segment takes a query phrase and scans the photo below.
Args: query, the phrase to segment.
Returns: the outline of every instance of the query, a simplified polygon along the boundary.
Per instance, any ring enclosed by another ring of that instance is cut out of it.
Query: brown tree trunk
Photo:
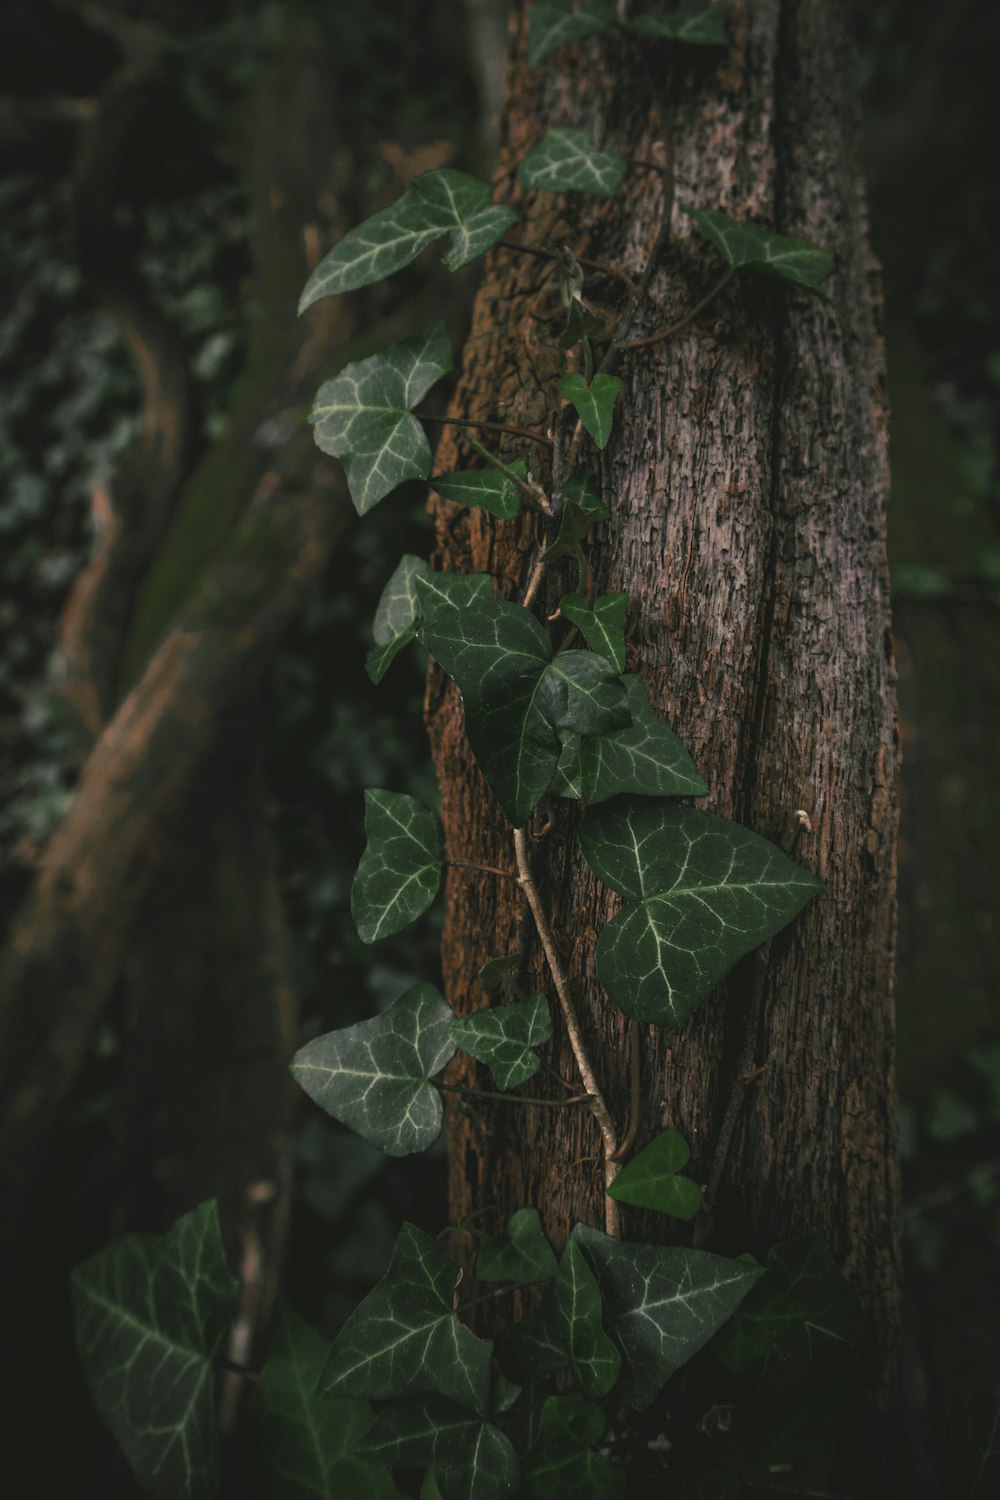
[[[590,549],[598,590],[629,592],[629,659],[712,788],[704,806],[781,843],[800,822],[795,857],[826,880],[826,891],[760,958],[746,962],[680,1029],[642,1027],[642,1142],[669,1124],[691,1142],[695,1176],[707,1183],[727,1102],[746,1065],[745,1022],[754,988],[762,986],[758,1026],[748,1045],[759,1074],[748,1084],[720,1184],[709,1249],[764,1254],[777,1240],[820,1229],[866,1308],[869,1334],[865,1380],[873,1425],[891,1404],[897,1331],[898,1201],[894,1116],[892,986],[897,759],[884,540],[886,437],[878,276],[867,245],[853,52],[841,7],[831,1],[763,0],[735,5],[728,52],[640,47],[616,35],[560,51],[532,72],[524,68],[527,4],[515,7],[508,99],[496,189],[516,202],[515,165],[550,125],[587,128],[599,146],[674,167],[673,227],[635,331],[646,335],[684,315],[723,269],[678,205],[719,209],[819,243],[836,256],[831,305],[784,288],[740,280],[676,338],[623,356],[616,428],[601,464],[602,495],[613,516]],[[451,1196],[454,1215],[496,1204],[498,1227],[513,1208],[537,1203],[551,1237],[561,1243],[576,1218],[602,1224],[598,1129],[585,1113],[484,1105],[451,1111]],[[452,411],[545,431],[564,357],[556,347],[559,305],[546,261],[503,251],[490,256]],[[628,1110],[626,1027],[594,977],[594,939],[620,903],[591,876],[575,849],[572,804],[558,803],[550,831],[533,839],[535,872],[564,949],[603,1088],[622,1129]],[[524,241],[642,270],[656,240],[667,189],[657,173],[634,166],[613,200],[540,193],[521,198]],[[512,883],[457,870],[450,878],[443,960],[448,1000],[462,1012],[481,1004],[475,973],[486,959],[526,943],[525,976],[544,985],[542,958]],[[458,693],[436,672],[428,685],[428,720],[441,786],[448,857],[511,868],[510,833],[465,748]],[[436,513],[440,565],[498,574],[505,597],[521,595],[540,541],[530,519],[500,524],[439,501]],[[613,282],[590,276],[584,295],[615,308],[623,300]],[[663,1226],[632,1212],[625,1219],[626,1238],[663,1238]],[[436,460],[440,471],[472,458],[449,431]],[[576,581],[571,569],[547,583],[549,608]],[[574,1060],[562,1040],[554,1062],[570,1078]],[[500,454],[538,459],[505,437]]]

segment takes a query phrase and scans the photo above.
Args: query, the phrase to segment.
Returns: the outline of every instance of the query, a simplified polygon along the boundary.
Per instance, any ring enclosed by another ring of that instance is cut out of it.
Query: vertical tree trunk
[[[500,197],[515,197],[515,165],[549,126],[587,128],[598,145],[647,162],[673,162],[672,238],[660,259],[635,334],[663,328],[698,303],[723,269],[678,205],[719,209],[819,243],[837,258],[829,305],[798,291],[740,280],[676,338],[623,356],[616,428],[602,461],[602,494],[613,515],[589,549],[599,591],[629,592],[629,669],[642,672],[654,704],[680,735],[712,789],[705,806],[781,843],[800,825],[795,857],[826,880],[826,891],[761,958],[748,960],[679,1030],[642,1027],[642,1142],[668,1124],[691,1142],[695,1176],[707,1182],[726,1104],[738,1076],[751,991],[763,985],[753,1056],[760,1073],[749,1084],[726,1161],[709,1248],[762,1255],[775,1240],[822,1229],[870,1319],[866,1385],[872,1417],[890,1405],[897,1323],[898,1212],[892,1065],[892,981],[897,760],[883,524],[887,456],[878,277],[867,244],[853,52],[840,5],[802,0],[762,0],[735,5],[727,53],[636,44],[614,34],[555,53],[537,70],[524,67],[528,5],[515,6],[507,111],[496,183]],[[597,1127],[583,1112],[484,1106],[451,1111],[452,1212],[497,1205],[497,1220],[524,1203],[539,1204],[549,1233],[561,1242],[576,1218],[602,1223]],[[452,412],[545,430],[564,358],[544,321],[559,313],[548,262],[500,250],[489,258]],[[549,832],[533,839],[535,871],[565,952],[607,1099],[623,1124],[628,1110],[626,1029],[594,977],[593,942],[620,903],[591,877],[575,850],[576,814],[561,802]],[[656,240],[666,192],[657,173],[635,166],[612,201],[540,193],[522,198],[525,242],[642,269]],[[436,672],[428,685],[428,721],[441,785],[448,857],[511,868],[510,834],[465,747],[458,693]],[[449,1002],[464,1012],[479,1005],[478,966],[521,942],[521,908],[514,883],[454,870],[449,883],[443,964]],[[435,514],[441,566],[498,573],[506,597],[521,594],[540,541],[529,518],[502,524],[438,501]],[[590,275],[584,295],[613,307],[622,302],[613,282]],[[525,927],[525,974],[544,983],[539,947]],[[663,1238],[662,1226],[630,1213],[626,1238]],[[462,441],[447,436],[436,469],[458,467]],[[576,581],[571,572],[549,582],[549,606]],[[572,1077],[572,1055],[558,1042],[556,1066]],[[502,456],[538,457],[505,437]]]

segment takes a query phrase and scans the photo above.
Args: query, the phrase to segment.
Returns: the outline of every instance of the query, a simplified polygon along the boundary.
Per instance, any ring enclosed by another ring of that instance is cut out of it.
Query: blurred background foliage
[[[980,1368],[999,1368],[995,1273],[1000,1242],[1000,1026],[997,1005],[1000,812],[995,751],[1000,724],[1000,271],[991,103],[1000,14],[985,0],[875,0],[859,9],[873,238],[883,271],[892,420],[891,560],[905,768],[899,940],[899,1068],[906,1202],[906,1405],[916,1473],[939,1475],[938,1420]],[[71,138],[59,102],[93,96],[115,61],[113,46],[71,7],[14,2],[0,21],[0,902],[8,918],[27,889],[39,851],[74,796],[74,748],[57,692],[59,611],[90,550],[89,495],[109,479],[135,432],[140,398],[131,362],[111,320],[95,306],[76,269],[70,200]],[[126,159],[117,212],[147,292],[178,334],[194,378],[201,449],[222,434],[252,334],[253,290],[239,144],[247,95],[278,54],[287,28],[305,16],[337,54],[338,110],[360,218],[428,165],[487,171],[490,125],[480,51],[504,6],[408,0],[356,3],[139,0],[115,8],[163,28],[171,42],[143,127]],[[349,889],[362,842],[361,790],[369,784],[436,796],[420,722],[423,664],[415,646],[376,692],[362,671],[376,599],[400,554],[430,546],[421,488],[406,488],[386,503],[379,524],[347,529],[323,581],[284,638],[264,687],[266,783],[304,1036],[363,1018],[436,969],[434,922],[364,951],[349,919]],[[440,1157],[421,1172],[398,1168],[306,1107],[302,1110],[286,1284],[300,1311],[330,1333],[384,1269],[402,1216],[436,1230],[444,1220]],[[75,1444],[76,1495],[101,1493],[111,1463],[71,1372],[57,1384],[64,1413],[49,1417]],[[92,1131],[114,1106],[116,1037],[113,1017],[103,1029],[75,1105],[77,1123]],[[52,1327],[39,1380],[57,1359],[73,1371],[65,1332]],[[431,303],[442,290],[423,262],[408,283]],[[63,1254],[71,1265],[87,1237],[70,1222]],[[23,1381],[21,1355],[5,1355],[3,1387]],[[53,1451],[51,1494],[67,1487]],[[116,1470],[114,1493],[130,1494],[128,1477]]]

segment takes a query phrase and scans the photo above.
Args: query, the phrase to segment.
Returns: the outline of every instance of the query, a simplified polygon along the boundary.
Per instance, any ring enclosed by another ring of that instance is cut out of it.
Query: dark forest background
[[[250,1162],[265,1162],[261,1239],[297,1309],[330,1334],[383,1271],[403,1217],[436,1232],[445,1219],[443,1154],[397,1166],[286,1091],[280,1046],[263,1047],[253,997],[280,995],[278,1030],[298,1041],[371,1014],[418,978],[437,978],[433,921],[366,951],[349,920],[350,881],[362,846],[362,788],[374,785],[436,796],[421,721],[423,666],[415,650],[377,690],[362,670],[376,600],[400,553],[430,548],[423,487],[404,487],[364,526],[315,459],[303,422],[314,385],[344,363],[443,315],[460,343],[476,273],[447,278],[430,256],[304,334],[294,306],[308,268],[349,225],[393,200],[417,172],[446,164],[488,176],[504,5],[486,0],[380,0],[380,4],[150,0],[103,7],[10,0],[0,19],[0,903],[8,923],[28,895],[39,856],[73,802],[80,765],[111,710],[134,686],[169,621],[206,616],[191,591],[214,578],[216,621],[258,608],[281,583],[226,557],[243,511],[271,480],[295,496],[318,484],[336,520],[317,543],[326,559],[273,646],[267,627],[183,798],[152,829],[149,879],[4,1284],[0,1409],[32,1463],[32,1494],[132,1495],[134,1484],[93,1412],[73,1358],[67,1271],[114,1233],[163,1228],[204,1190],[243,1192]],[[993,99],[1000,16],[989,0],[876,0],[858,8],[873,240],[883,269],[892,421],[891,559],[904,769],[898,984],[900,1122],[906,1210],[904,1420],[915,1493],[942,1494],[941,1433],[973,1384],[1000,1379],[1000,1113],[998,732],[1000,728],[1000,287]],[[117,494],[141,511],[156,493],[163,520],[132,561],[116,605],[114,647],[97,652],[66,609]],[[201,1053],[246,1046],[240,1082],[195,1068],[187,1097],[164,1098],[163,1079],[185,1054],[168,1021],[213,988],[226,994],[225,1027],[197,1039]],[[178,376],[155,413],[124,327]],[[184,421],[178,445],[151,449],[148,424],[174,402]],[[258,1114],[266,1141],[220,1122],[220,1092],[244,1120]],[[281,548],[258,529],[257,551]]]

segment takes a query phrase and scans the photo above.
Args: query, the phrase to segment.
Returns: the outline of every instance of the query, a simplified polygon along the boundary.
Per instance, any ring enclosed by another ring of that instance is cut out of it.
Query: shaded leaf
[[[484,992],[490,993],[499,988],[512,973],[518,970],[523,960],[523,954],[519,951],[514,953],[492,959],[482,966],[478,973],[478,980]]]
[[[448,1401],[433,1396],[420,1401],[396,1401],[381,1411],[357,1450],[358,1455],[392,1467],[413,1467],[432,1461],[434,1477],[443,1500],[503,1500],[519,1485],[519,1465],[513,1448],[501,1430],[482,1417],[473,1416]]]
[[[639,1020],[678,1026],[740,958],[784,927],[821,888],[822,883],[767,841],[735,823],[671,802],[621,798],[588,811],[579,839],[587,862],[598,876],[633,903],[603,929],[597,945],[597,972],[610,997],[625,1013]]]
[[[219,1461],[215,1414],[213,1361],[221,1350],[236,1311],[238,1283],[227,1268],[215,1201],[210,1201],[181,1217],[165,1235],[130,1234],[111,1243],[72,1271],[72,1296],[76,1343],[91,1394],[144,1490],[165,1500],[206,1500],[217,1493]]]
[[[582,795],[581,750],[583,739],[581,735],[569,731],[562,734],[562,745],[555,775],[549,789],[550,795],[580,799]]]
[[[955,1500],[986,1500],[991,1493],[995,1495],[1000,1481],[1000,1380],[988,1377],[964,1382],[958,1399],[950,1410],[947,1427],[947,1458],[949,1482],[948,1495]]]
[[[518,167],[517,179],[522,188],[555,192],[578,191],[611,197],[620,187],[626,171],[626,159],[617,153],[600,152],[593,147],[587,131],[564,128],[549,130],[541,142],[525,156]]]
[[[411,410],[434,384],[453,367],[451,349],[443,322],[430,332],[408,339],[364,360],[347,365],[339,375],[319,387],[310,416],[318,448],[342,460],[355,509],[363,515],[406,479],[427,479],[431,466],[430,446],[423,429]]]
[[[728,26],[729,6],[725,3],[711,3],[704,5],[685,6],[678,10],[663,14],[646,15],[629,20],[629,26],[636,34],[680,42],[690,45],[715,46],[727,46],[729,42]]]
[[[524,1367],[536,1372],[547,1373],[569,1366],[575,1381],[586,1396],[596,1399],[606,1394],[616,1382],[621,1370],[621,1355],[602,1327],[603,1304],[597,1281],[577,1243],[571,1238],[560,1260],[558,1275],[546,1288],[537,1314],[524,1319],[514,1326],[514,1343],[518,1357]]]
[[[618,674],[605,658],[591,651],[565,650],[556,655],[540,679],[536,699],[537,707],[549,724],[558,729],[598,735],[608,733],[630,723],[627,694]]]
[[[597,35],[609,29],[615,22],[615,6],[607,0],[536,0],[531,11],[527,58],[528,66],[535,66],[556,49],[577,40]]]
[[[689,1162],[690,1154],[687,1143],[677,1131],[669,1129],[656,1136],[650,1143],[622,1168],[608,1190],[609,1197],[625,1203],[665,1213],[683,1220],[693,1219],[701,1206],[701,1190],[692,1179],[676,1175]]]
[[[541,1061],[534,1049],[548,1041],[553,1033],[548,1002],[544,994],[536,994],[526,1001],[508,1004],[477,1012],[466,1018],[453,1020],[450,1035],[458,1047],[489,1067],[499,1089],[505,1090],[520,1086],[538,1071]]]
[[[378,603],[373,624],[375,647],[366,657],[366,670],[372,682],[378,685],[388,667],[405,645],[416,638],[420,607],[416,584],[417,577],[430,574],[430,569],[427,561],[407,553],[401,559],[385,587]]]
[[[392,1157],[427,1149],[439,1136],[443,1117],[440,1093],[430,1082],[451,1060],[456,1048],[450,1037],[451,1010],[432,984],[417,984],[380,1016],[314,1039],[295,1054],[290,1068],[299,1085],[321,1108]]]
[[[736,220],[721,212],[697,209],[682,203],[682,208],[699,226],[729,266],[787,281],[817,292],[834,269],[834,261],[828,253],[804,240],[777,234],[754,225]]]
[[[606,1457],[593,1451],[604,1435],[606,1425],[604,1411],[594,1403],[554,1395],[547,1399],[542,1409],[539,1436],[524,1458],[525,1494],[535,1500],[621,1500],[625,1492],[626,1472]]]
[[[556,1258],[542,1230],[538,1211],[534,1208],[521,1208],[509,1218],[506,1235],[487,1243],[480,1249],[476,1264],[476,1278],[483,1281],[522,1283],[540,1280],[556,1275],[558,1267]]]
[[[485,1412],[489,1397],[491,1343],[477,1339],[457,1318],[451,1304],[461,1274],[458,1266],[433,1239],[411,1224],[404,1224],[397,1240],[390,1266],[382,1280],[362,1301],[339,1332],[320,1382],[320,1394],[372,1399],[436,1393],[474,1411]]]
[[[442,853],[438,819],[413,796],[376,789],[365,790],[365,828],[367,843],[352,884],[351,911],[359,935],[366,944],[402,930],[426,910],[435,897],[440,881]]]
[[[507,475],[492,467],[477,470],[454,471],[432,477],[431,486],[443,498],[465,506],[484,509],[503,519],[510,519],[517,515],[521,506],[521,496],[517,486]],[[526,464],[519,460],[507,466],[523,480],[526,475]]]
[[[462,574],[442,571],[432,571],[416,578],[416,589],[422,619],[442,607],[465,609],[484,601],[493,602],[493,580],[491,575],[483,573]]]
[[[669,1378],[709,1341],[764,1273],[762,1268],[700,1251],[618,1241],[580,1223],[572,1231],[596,1277],[604,1300],[608,1325],[623,1353],[630,1386],[629,1400],[637,1411],[647,1407]]]
[[[685,748],[671,730],[652,710],[645,685],[639,675],[631,674],[624,677],[632,721],[631,726],[611,734],[582,740],[579,754],[580,793],[588,803],[598,803],[623,793],[660,797],[703,796],[709,791]]]
[[[559,379],[558,388],[561,395],[572,403],[585,429],[602,451],[609,439],[612,425],[615,401],[621,388],[621,380],[617,377],[600,373],[595,375],[592,383],[589,387],[581,374],[569,373]]]
[[[774,1246],[767,1258],[767,1281],[773,1287],[806,1308],[806,1316],[798,1321],[791,1335],[773,1344],[766,1361],[769,1370],[776,1361],[796,1373],[852,1363],[861,1339],[864,1317],[859,1301],[841,1273],[823,1236],[819,1232]]]
[[[560,518],[560,528],[556,540],[546,551],[546,559],[550,562],[563,555],[578,552],[582,542],[594,525],[607,520],[610,513],[602,502],[597,485],[589,476],[576,476],[562,487],[561,499],[563,507]]]
[[[582,594],[572,593],[561,598],[559,606],[561,613],[580,630],[589,647],[603,656],[622,674],[625,667],[625,649],[624,628],[628,597],[627,593],[618,593],[596,598],[591,606]]]
[[[764,1358],[778,1340],[801,1325],[806,1317],[806,1306],[784,1292],[778,1291],[766,1280],[762,1280],[751,1292],[734,1315],[713,1339],[712,1350],[723,1366],[733,1374],[741,1374]]]

